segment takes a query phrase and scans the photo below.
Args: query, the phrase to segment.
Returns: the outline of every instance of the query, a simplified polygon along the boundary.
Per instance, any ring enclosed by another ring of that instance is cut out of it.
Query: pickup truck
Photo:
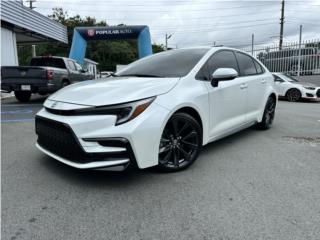
[[[37,93],[43,95],[54,92],[65,86],[66,86],[75,82],[93,79],[95,77],[88,73],[77,63],[72,59],[61,57],[36,57],[31,59],[30,66],[5,66],[1,67],[1,91],[9,93],[13,91],[17,100],[21,102],[27,102],[31,99],[31,94]]]

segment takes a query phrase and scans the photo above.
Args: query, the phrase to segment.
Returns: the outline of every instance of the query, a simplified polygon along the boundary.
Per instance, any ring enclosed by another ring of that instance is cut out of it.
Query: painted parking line
[[[41,107],[44,105],[42,104],[1,104],[1,107]]]
[[[11,123],[26,122],[33,122],[34,120],[34,118],[27,118],[23,119],[1,119],[1,123]]]
[[[1,114],[5,115],[9,115],[12,114],[10,115],[23,114],[32,114],[33,112],[33,110],[31,109],[16,109],[18,110],[5,111],[1,111]]]

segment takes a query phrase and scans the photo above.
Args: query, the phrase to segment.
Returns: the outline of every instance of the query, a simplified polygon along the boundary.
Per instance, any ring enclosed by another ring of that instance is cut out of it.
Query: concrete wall
[[[1,28],[1,66],[18,66],[18,57],[17,53],[16,36],[14,32],[5,28]]]

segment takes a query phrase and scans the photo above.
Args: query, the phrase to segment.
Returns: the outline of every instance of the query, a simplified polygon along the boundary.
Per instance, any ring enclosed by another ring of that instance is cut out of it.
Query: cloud
[[[138,0],[134,1],[124,0],[115,0],[106,2],[102,0],[81,0],[77,1],[71,0],[60,1],[50,0],[43,0],[35,3],[36,9],[39,12],[46,15],[51,12],[51,8],[59,6],[68,11],[70,16],[78,14],[82,16],[89,16],[94,17],[98,20],[106,20],[108,24],[113,25],[124,23],[128,25],[142,24],[150,26],[151,31],[152,41],[159,44],[164,44],[165,40],[165,34],[173,34],[168,43],[170,47],[179,47],[220,44],[239,47],[243,46],[247,46],[251,44],[251,35],[254,34],[256,44],[264,44],[275,43],[278,41],[280,28],[280,15],[281,1],[224,1],[202,0],[174,0],[146,1]],[[285,4],[284,42],[298,41],[299,25],[303,25],[303,39],[311,39],[320,38],[320,0],[302,1],[287,0]]]

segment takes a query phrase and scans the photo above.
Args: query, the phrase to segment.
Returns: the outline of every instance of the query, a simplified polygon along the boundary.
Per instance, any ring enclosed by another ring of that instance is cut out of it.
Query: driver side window
[[[219,68],[230,68],[234,69],[239,73],[238,65],[236,59],[235,54],[231,51],[224,50],[213,54],[209,59],[203,66],[196,76],[196,79],[201,80],[210,80],[210,77],[214,72],[216,70]]]

